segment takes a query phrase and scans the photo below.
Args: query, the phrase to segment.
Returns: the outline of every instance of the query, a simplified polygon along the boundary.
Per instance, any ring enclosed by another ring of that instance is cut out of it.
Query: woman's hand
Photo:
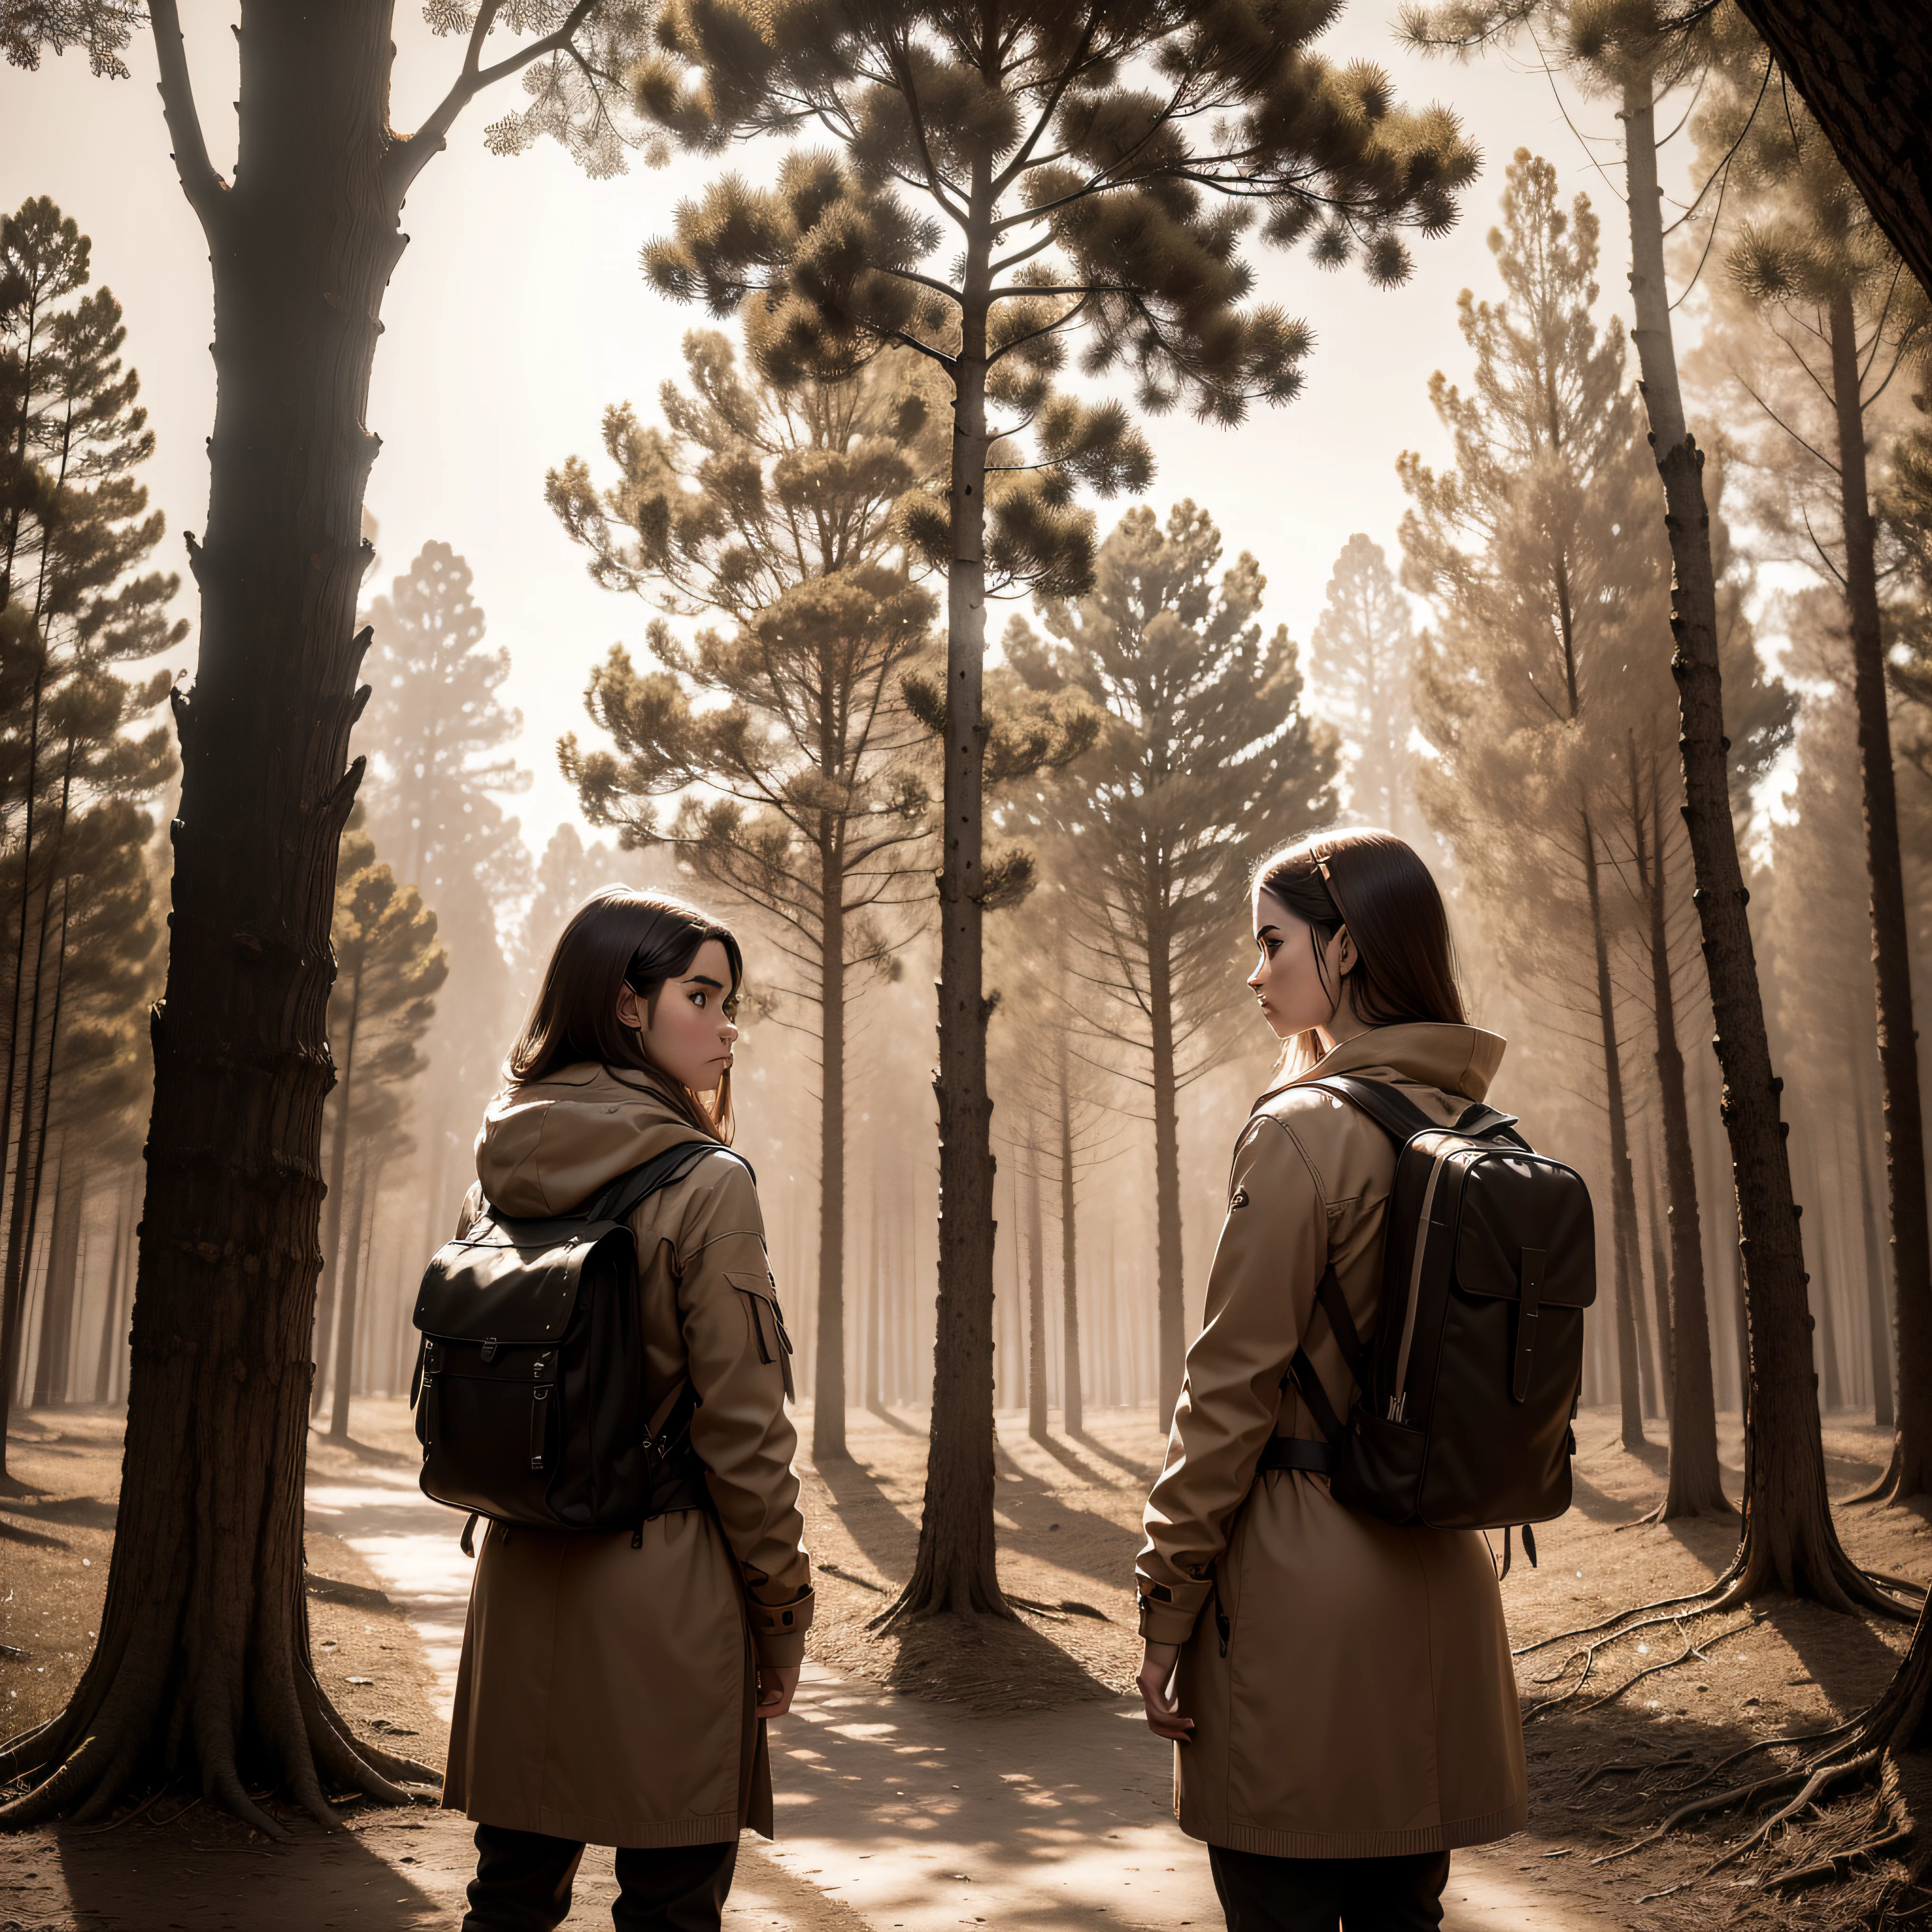
[[[1144,1659],[1137,1678],[1149,1726],[1156,1736],[1184,1744],[1190,1742],[1195,1722],[1180,1712],[1178,1698],[1168,1694],[1179,1657],[1178,1645],[1150,1641],[1145,1642]]]
[[[776,1666],[760,1664],[758,1667],[758,1700],[755,1708],[758,1718],[768,1720],[784,1716],[790,1711],[800,1678],[800,1666]]]

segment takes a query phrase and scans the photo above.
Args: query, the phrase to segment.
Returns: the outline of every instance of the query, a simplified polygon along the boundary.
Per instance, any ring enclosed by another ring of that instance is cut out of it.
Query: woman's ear
[[[1338,928],[1336,934],[1336,968],[1339,976],[1346,976],[1358,962],[1358,956],[1346,923]]]
[[[616,1016],[620,1024],[640,1030],[648,1031],[648,1017],[645,1004],[628,984],[626,983],[620,988],[616,1003]]]

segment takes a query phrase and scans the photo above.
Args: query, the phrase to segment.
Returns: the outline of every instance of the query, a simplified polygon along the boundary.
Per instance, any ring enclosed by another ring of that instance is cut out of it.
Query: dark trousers
[[[478,1875],[468,1887],[469,1910],[463,1921],[464,1932],[551,1932],[569,1914],[574,1880],[584,1848],[583,1843],[480,1823],[474,1836],[478,1854]],[[735,1839],[728,1842],[656,1848],[619,1848],[614,1856],[621,1892],[612,1910],[617,1932],[718,1932],[739,1849]]]
[[[1336,1932],[1338,1924],[1344,1932],[1432,1932],[1442,1921],[1441,1896],[1450,1871],[1448,1852],[1390,1857],[1321,1859],[1280,1857],[1210,1846],[1210,1868],[1230,1932]]]

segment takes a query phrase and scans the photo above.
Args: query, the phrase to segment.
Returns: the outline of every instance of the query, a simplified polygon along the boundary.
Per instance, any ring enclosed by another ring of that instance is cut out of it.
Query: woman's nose
[[[1258,964],[1246,978],[1246,983],[1252,989],[1258,991],[1264,979],[1265,970],[1264,965]]]

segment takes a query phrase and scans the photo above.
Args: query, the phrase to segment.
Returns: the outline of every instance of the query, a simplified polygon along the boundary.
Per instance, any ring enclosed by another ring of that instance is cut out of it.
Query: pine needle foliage
[[[908,538],[947,574],[948,601],[943,753],[939,1102],[943,1204],[934,1403],[921,1548],[898,1610],[1005,1612],[993,1562],[992,1168],[981,915],[1009,880],[983,869],[985,599],[1004,588],[1070,598],[1085,589],[1093,536],[1073,494],[1144,488],[1153,461],[1135,416],[1181,406],[1227,425],[1297,393],[1312,335],[1277,305],[1256,299],[1250,246],[1304,247],[1324,266],[1358,259],[1378,283],[1400,283],[1410,267],[1404,232],[1444,232],[1478,160],[1447,110],[1403,109],[1379,69],[1325,62],[1312,45],[1340,13],[1339,0],[1258,0],[1253,4],[932,0],[670,0],[634,82],[639,111],[686,148],[717,154],[758,136],[789,144],[770,187],[725,172],[678,211],[673,234],[646,244],[645,272],[664,292],[728,314],[752,294],[769,305],[769,368],[847,371],[890,348],[933,362],[951,382],[954,432],[946,493],[908,511]],[[1082,377],[1114,376],[1127,393],[1095,401],[1054,386],[1075,357]]]
[[[1252,1010],[1240,978],[1250,868],[1268,852],[1333,815],[1335,734],[1306,714],[1298,650],[1283,626],[1267,632],[1258,620],[1267,579],[1246,552],[1224,566],[1221,532],[1206,511],[1184,500],[1162,522],[1149,508],[1130,510],[1100,549],[1093,590],[1077,602],[1047,600],[1040,609],[1050,643],[1016,620],[1004,640],[1008,660],[1034,689],[1079,692],[1101,718],[1095,748],[1037,790],[1031,805],[1067,856],[1070,884],[1094,938],[1074,954],[1071,969],[1098,997],[1082,1003],[1086,1024],[1121,1054],[1128,1078],[1147,1094],[1154,1132],[1160,1402],[1170,1405],[1179,1392],[1184,1347],[1178,1101],[1180,1092],[1224,1059],[1233,1016]]]
[[[782,991],[813,1011],[821,1076],[820,1250],[813,1454],[820,1462],[844,1455],[844,1118],[848,998],[855,974],[895,972],[899,946],[931,903],[927,735],[905,698],[904,682],[929,651],[934,599],[909,574],[896,513],[901,502],[944,464],[945,437],[929,372],[903,363],[866,366],[835,380],[800,371],[781,381],[716,331],[693,331],[683,344],[688,387],[662,386],[662,428],[643,425],[628,403],[605,411],[603,441],[616,479],[600,491],[580,458],[549,474],[548,498],[570,535],[589,550],[592,580],[682,616],[711,612],[727,621],[687,639],[659,618],[646,633],[658,670],[641,670],[621,645],[592,674],[586,704],[614,748],[588,748],[567,735],[559,755],[592,824],[616,827],[626,848],[665,847],[693,872],[760,914],[790,970]],[[748,302],[742,320],[754,346],[764,316]],[[658,801],[681,798],[668,822]]]

